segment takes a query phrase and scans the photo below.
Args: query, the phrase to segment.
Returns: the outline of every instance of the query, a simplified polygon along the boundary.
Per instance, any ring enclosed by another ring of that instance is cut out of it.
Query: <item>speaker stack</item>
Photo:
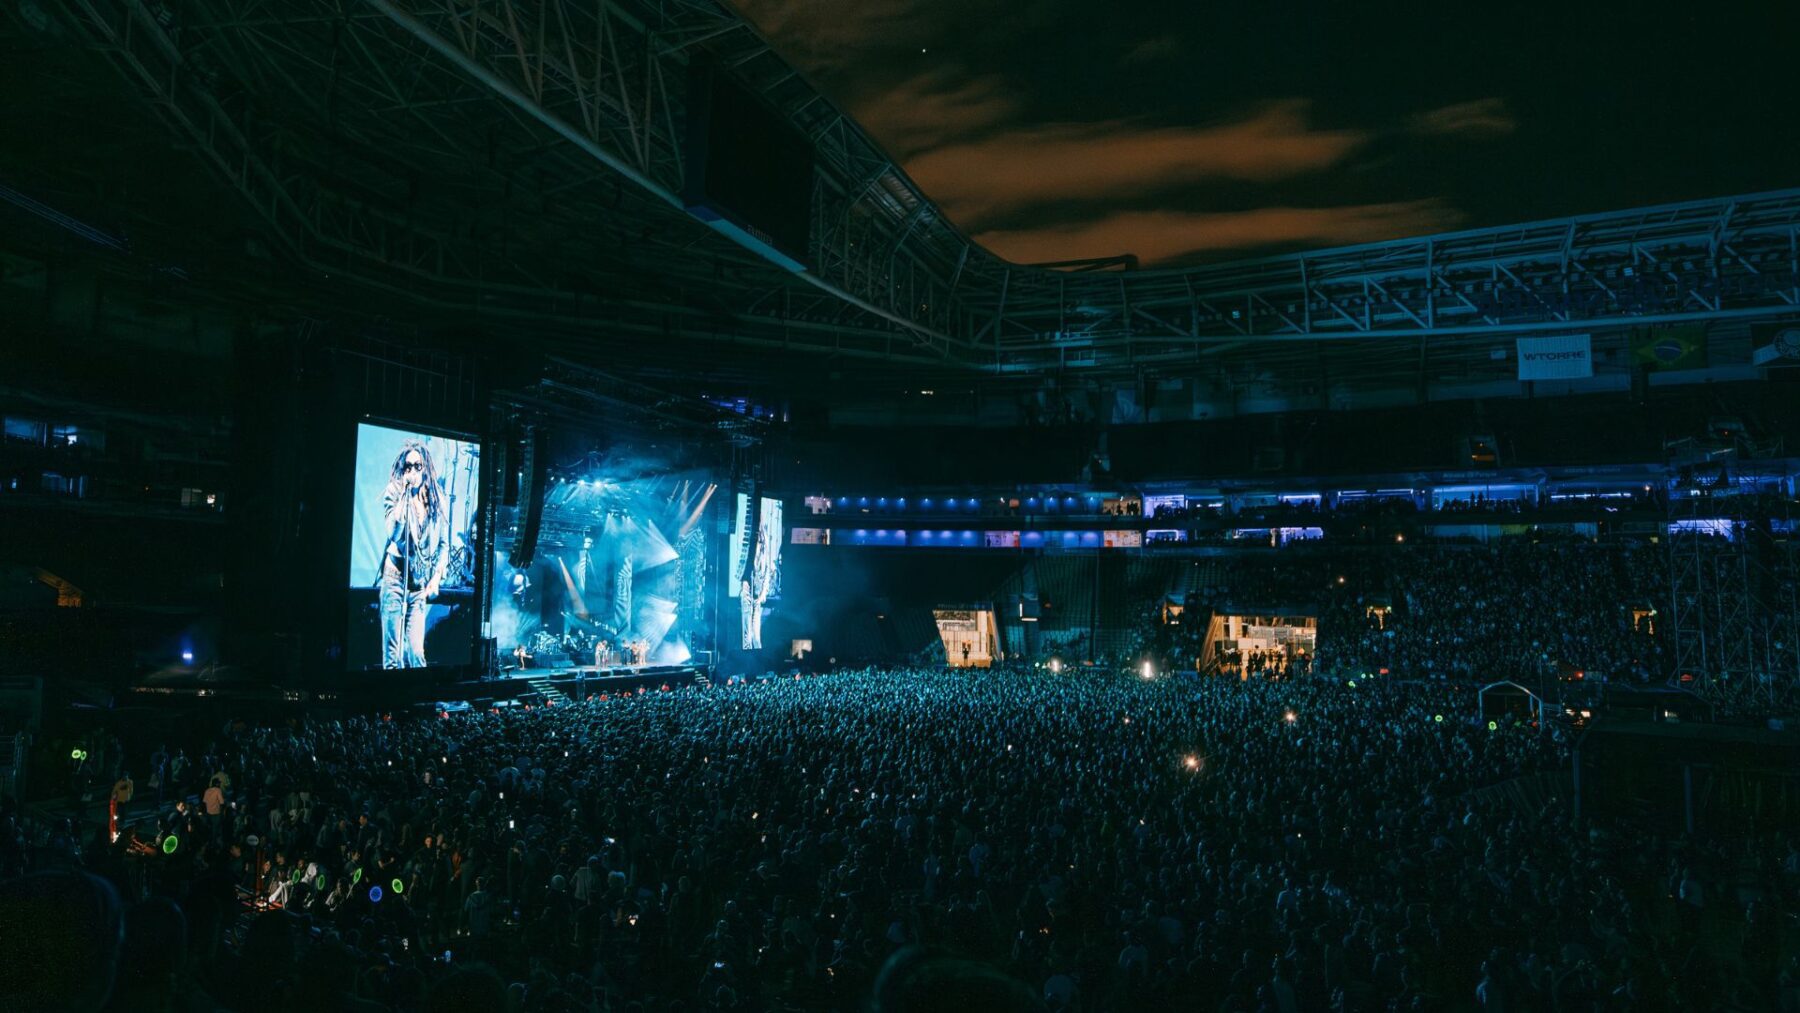
[[[517,480],[516,502],[521,511],[509,554],[511,565],[519,570],[528,569],[533,562],[543,516],[546,461],[543,430],[535,426],[527,427],[520,446],[518,465],[511,476]],[[512,482],[508,481],[508,492],[512,491]]]

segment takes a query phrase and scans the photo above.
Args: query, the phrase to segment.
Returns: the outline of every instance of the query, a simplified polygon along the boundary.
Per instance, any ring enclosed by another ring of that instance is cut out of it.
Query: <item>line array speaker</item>
[[[525,434],[520,451],[518,466],[514,471],[518,484],[517,502],[522,511],[510,553],[510,563],[514,568],[527,569],[533,561],[540,531],[544,504],[544,484],[546,465],[543,430],[532,426]]]

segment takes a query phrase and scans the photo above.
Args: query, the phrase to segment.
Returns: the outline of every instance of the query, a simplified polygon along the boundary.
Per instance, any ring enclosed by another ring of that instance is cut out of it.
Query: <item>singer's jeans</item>
[[[761,625],[762,621],[763,605],[747,592],[740,597],[742,640],[743,650],[762,650]]]
[[[406,591],[402,578],[384,568],[379,597],[383,640],[383,667],[387,669],[425,667],[424,643],[428,604],[424,590]]]

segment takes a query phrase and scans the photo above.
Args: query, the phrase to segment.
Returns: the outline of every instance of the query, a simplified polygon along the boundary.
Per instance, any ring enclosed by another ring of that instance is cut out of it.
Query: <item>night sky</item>
[[[1147,264],[1172,264],[1353,243],[1800,185],[1800,3],[1778,0],[1563,7],[1533,3],[1101,2],[1068,0],[741,0],[741,8],[823,93],[860,121],[964,231],[1010,260],[1032,262],[1135,253]]]

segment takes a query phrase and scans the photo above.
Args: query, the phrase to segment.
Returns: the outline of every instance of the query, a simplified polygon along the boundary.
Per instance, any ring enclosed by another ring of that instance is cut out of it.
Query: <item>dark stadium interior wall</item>
[[[9,495],[0,522],[0,573],[26,579],[19,596],[4,596],[24,616],[0,636],[0,671],[61,676],[74,670],[101,679],[126,679],[142,666],[167,663],[175,631],[218,616],[226,526],[216,503],[229,500],[227,429],[233,394],[229,354],[234,334],[260,326],[245,314],[170,298],[172,283],[117,275],[74,249],[53,254],[35,247],[30,217],[12,216],[0,228],[5,265],[0,271],[0,409],[6,416],[80,430],[80,446],[30,447],[9,440],[0,458],[0,480]],[[71,583],[81,592],[83,608],[44,607],[39,570]],[[79,496],[45,496],[45,472],[81,480]]]
[[[989,601],[1004,593],[1028,558],[1019,554],[966,551],[900,550],[830,546],[789,545],[785,554],[784,596],[780,608],[765,621],[765,642],[780,659],[794,639],[812,639],[818,661],[836,657],[840,663],[890,663],[910,660],[930,650],[937,639],[930,611],[940,606],[971,603],[971,597]]]
[[[1207,367],[1177,362],[1146,369],[1134,377],[1076,370],[1000,386],[947,379],[904,389],[861,390],[821,406],[831,423],[842,426],[895,427],[949,426],[995,428],[1065,424],[1124,425],[1216,420],[1295,412],[1387,409],[1477,401],[1519,400],[1616,393],[1631,390],[1636,359],[1631,346],[1634,331],[1614,329],[1593,334],[1594,376],[1577,380],[1522,382],[1518,379],[1514,338],[1508,334],[1461,340],[1446,338],[1422,358],[1415,339],[1312,343],[1303,361],[1261,365],[1255,355],[1219,358]],[[1756,324],[1730,318],[1705,324],[1705,366],[1656,372],[1650,382],[1657,387],[1696,387],[1761,379],[1767,372],[1752,365],[1751,352],[1760,342]]]
[[[280,341],[254,340],[241,343],[237,353],[239,399],[234,419],[235,505],[231,515],[232,548],[227,567],[227,658],[246,669],[287,680],[329,669],[335,629],[341,629],[341,594],[333,594],[332,572],[343,556],[332,551],[334,530],[348,531],[348,477],[334,477],[333,470],[347,471],[354,440],[346,438],[351,409],[334,379],[329,352],[293,337]]]
[[[1759,440],[1800,440],[1800,401],[1787,385],[1735,382],[1667,387],[1574,397],[1443,402],[1349,411],[1308,411],[1210,420],[1111,426],[1078,423],[976,431],[964,426],[830,426],[793,435],[789,488],[808,491],[903,493],[907,486],[969,487],[1001,484],[1090,481],[1102,485],[1170,478],[1341,475],[1423,468],[1457,469],[1469,466],[1458,454],[1469,433],[1495,434],[1508,467],[1663,461],[1665,442],[1698,435],[1712,418],[1738,416]],[[1102,431],[1107,434],[1110,475],[1095,477],[1088,465]]]

